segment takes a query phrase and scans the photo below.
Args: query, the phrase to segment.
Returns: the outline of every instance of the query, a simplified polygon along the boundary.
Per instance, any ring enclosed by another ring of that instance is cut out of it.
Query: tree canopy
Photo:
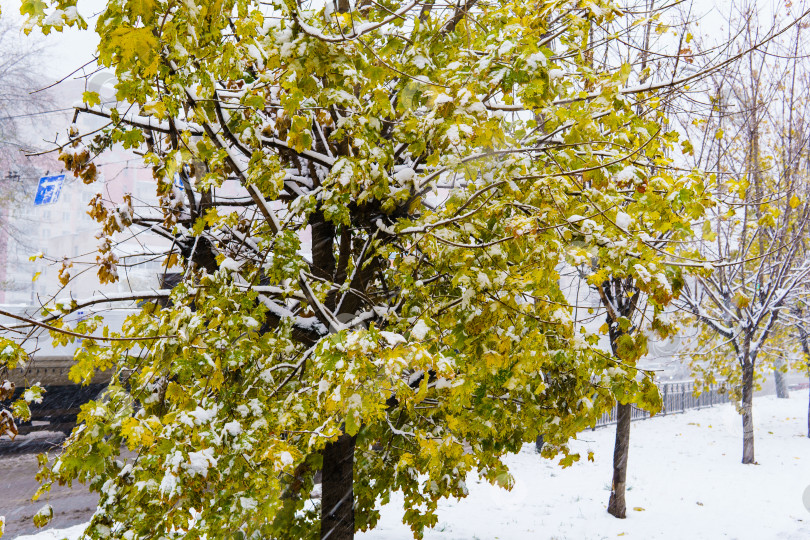
[[[98,17],[99,61],[117,73],[118,106],[105,108],[91,91],[78,112],[107,118],[106,126],[88,135],[74,128],[60,158],[85,183],[98,180],[93,158],[114,144],[142,151],[155,176],[159,214],[128,195],[119,205],[95,198],[89,211],[100,223],[99,279],[118,280],[117,234],[132,228],[169,240],[163,289],[121,295],[112,301],[141,301],[139,313],[129,318],[120,333],[98,330],[99,318],[82,321],[66,334],[61,315],[96,301],[69,300],[48,306],[43,318],[59,341],[85,337],[71,375],[88,382],[96,369],[113,369],[113,380],[102,398],[83,407],[79,424],[54,462],[42,464],[43,492],[54,482],[84,481],[102,496],[87,533],[94,538],[218,537],[226,530],[248,537],[305,538],[329,536],[334,529],[371,529],[393,490],[405,494],[404,519],[418,536],[435,521],[440,498],[463,496],[468,471],[509,488],[513,481],[500,458],[543,433],[548,457],[562,452],[564,464],[579,458],[565,444],[617,400],[657,409],[660,397],[651,377],[635,367],[646,350],[645,333],[626,331],[633,322],[617,315],[613,321],[622,328],[613,355],[598,348],[598,334],[581,324],[561,286],[560,267],[581,266],[590,285],[600,286],[609,279],[629,279],[649,303],[648,324],[663,335],[673,330],[661,311],[679,292],[688,260],[675,258],[669,244],[692,234],[689,224],[710,203],[699,176],[672,174],[667,153],[678,137],[663,124],[655,81],[636,87],[641,68],[616,50],[616,40],[634,31],[640,18],[608,2],[341,2],[324,7],[293,2],[112,0]],[[23,3],[22,11],[45,31],[86,24],[72,1]],[[327,480],[327,471],[349,459],[348,491],[332,492],[347,479]],[[324,470],[323,509],[309,496],[318,470]],[[649,12],[650,27],[666,31]]]

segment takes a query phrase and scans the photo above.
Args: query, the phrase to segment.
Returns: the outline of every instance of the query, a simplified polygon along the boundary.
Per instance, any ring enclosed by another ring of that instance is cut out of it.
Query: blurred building
[[[0,304],[38,306],[55,297],[89,297],[101,292],[121,292],[157,287],[162,260],[153,254],[167,247],[152,235],[148,237],[139,234],[139,226],[118,235],[116,253],[121,263],[118,283],[100,286],[93,263],[96,259],[100,225],[87,214],[90,202],[98,192],[111,206],[122,202],[124,194],[131,193],[135,207],[157,204],[156,184],[151,174],[138,157],[124,151],[111,151],[96,159],[102,179],[90,186],[62,170],[41,170],[42,175],[66,174],[59,198],[55,203],[39,206],[34,205],[36,183],[29,180],[23,193],[0,208],[3,225],[0,230]],[[75,277],[64,291],[59,282],[59,272],[65,257],[72,262],[71,275]],[[38,254],[44,255],[33,262],[30,258]]]

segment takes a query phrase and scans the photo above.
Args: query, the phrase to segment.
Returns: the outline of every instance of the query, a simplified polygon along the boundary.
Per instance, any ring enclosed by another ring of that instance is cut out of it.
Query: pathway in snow
[[[446,501],[440,504],[439,525],[425,534],[427,540],[506,540],[630,538],[637,539],[810,539],[810,512],[801,501],[804,491],[810,484],[810,440],[806,436],[807,395],[797,391],[789,401],[766,397],[755,399],[756,455],[759,465],[741,465],[741,420],[729,404],[633,423],[628,476],[628,518],[618,521],[606,513],[611,470],[614,429],[609,427],[583,433],[571,446],[583,454],[583,461],[565,470],[535,454],[531,445],[507,459],[517,483],[511,493],[468,478],[470,495],[462,501]],[[375,531],[358,535],[359,540],[405,540],[413,537],[401,522],[401,498],[392,497],[392,502],[383,509],[381,522]],[[55,533],[48,531],[18,540],[49,540],[78,537],[79,527]],[[590,449],[596,454],[593,464],[584,459]]]
[[[12,445],[4,442],[0,443],[0,515],[6,518],[6,531],[2,540],[24,534],[30,534],[37,530],[31,518],[44,505],[43,500],[32,502],[31,498],[39,487],[39,483],[35,478],[38,468],[36,454],[58,448],[63,436],[59,434],[47,432],[36,432],[18,438]],[[89,492],[82,484],[75,483],[73,488],[55,485],[47,496],[43,496],[56,510],[51,526],[60,528],[69,527],[86,522],[93,513],[97,504],[98,496]]]

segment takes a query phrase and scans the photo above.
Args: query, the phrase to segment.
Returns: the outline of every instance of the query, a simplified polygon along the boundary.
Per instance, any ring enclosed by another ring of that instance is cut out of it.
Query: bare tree
[[[0,22],[0,287],[12,286],[5,278],[6,253],[10,242],[26,242],[26,234],[16,226],[11,218],[12,211],[23,203],[25,197],[33,197],[33,189],[41,169],[40,165],[48,158],[26,156],[26,150],[31,150],[38,135],[34,126],[40,114],[53,108],[53,101],[48,91],[37,91],[45,85],[46,78],[41,67],[45,54],[45,45],[37,40],[21,39],[19,27],[5,19]]]
[[[21,32],[17,24],[4,19],[0,24],[0,106],[0,170],[6,171],[30,167],[30,160],[25,154],[25,150],[31,150],[36,140],[41,137],[37,130],[38,116],[54,107],[54,101],[49,92],[43,89],[48,78],[44,75],[43,64],[47,53],[45,45],[42,41],[31,39],[22,39]]]
[[[733,396],[740,400],[743,428],[743,463],[755,463],[752,401],[758,370],[773,367],[776,357],[769,357],[766,348],[779,320],[789,308],[791,300],[810,272],[804,248],[810,214],[807,198],[806,171],[799,167],[810,133],[795,111],[799,98],[795,81],[804,29],[798,24],[793,31],[767,43],[731,69],[715,75],[711,98],[712,108],[705,122],[700,123],[702,143],[695,163],[705,170],[714,170],[711,178],[717,202],[702,225],[702,240],[697,243],[697,251],[707,262],[707,272],[686,283],[684,304],[705,328],[693,365],[704,377],[702,383],[713,383],[718,375],[724,377]],[[763,32],[754,9],[743,9],[740,16],[743,47],[761,41]]]

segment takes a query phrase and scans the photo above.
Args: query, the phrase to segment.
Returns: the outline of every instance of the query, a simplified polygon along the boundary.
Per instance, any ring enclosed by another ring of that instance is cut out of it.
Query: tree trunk
[[[810,344],[808,338],[807,332],[805,331],[804,326],[800,324],[799,327],[800,339],[805,360],[808,364],[808,372],[810,375]],[[810,400],[808,403],[808,438],[810,438]],[[801,312],[798,313],[801,315]]]
[[[608,512],[617,518],[622,519],[626,517],[625,489],[628,458],[632,404],[617,404],[617,422],[613,464],[613,478],[608,508]]]
[[[754,389],[754,367],[752,362],[746,362],[743,366],[742,408],[743,438],[743,451],[742,464],[749,464],[755,463],[754,450],[754,438],[753,415],[752,401]]]
[[[322,484],[321,517],[321,540],[352,540],[354,536],[354,523],[353,470],[355,443],[355,437],[343,434],[337,440],[326,445],[323,451]]]
[[[781,358],[777,358],[774,367],[774,379],[776,394],[777,398],[784,399],[790,398],[785,375],[782,371],[784,364],[783,360]]]

